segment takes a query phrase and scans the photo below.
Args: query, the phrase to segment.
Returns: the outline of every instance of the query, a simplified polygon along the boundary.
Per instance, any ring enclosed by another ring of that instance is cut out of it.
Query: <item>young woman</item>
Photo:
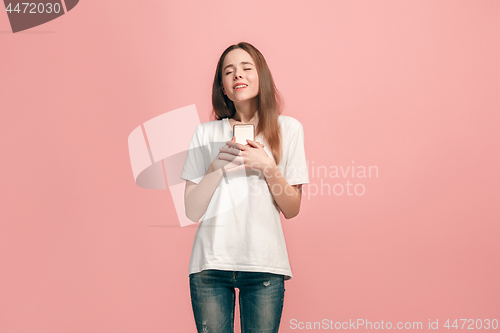
[[[198,332],[234,332],[235,287],[239,289],[240,320],[242,333],[267,332],[278,332],[284,300],[284,281],[292,278],[284,236],[279,215],[280,210],[287,220],[299,214],[301,199],[301,185],[309,183],[304,146],[304,136],[302,124],[294,118],[281,115],[282,102],[263,55],[251,44],[243,42],[227,48],[220,57],[213,82],[212,101],[215,120],[198,125],[193,136],[181,176],[186,181],[185,196],[186,217],[195,222],[201,220],[194,239],[189,269],[190,289],[193,312]],[[256,129],[255,141],[250,140],[244,145],[235,142],[232,129],[234,124],[253,124]]]

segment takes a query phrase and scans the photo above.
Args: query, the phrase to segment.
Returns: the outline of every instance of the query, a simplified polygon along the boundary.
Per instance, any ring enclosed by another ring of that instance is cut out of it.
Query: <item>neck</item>
[[[232,119],[233,119],[242,123],[244,123],[257,122],[258,120],[257,103],[255,98],[245,103],[234,103],[235,108],[236,112]]]

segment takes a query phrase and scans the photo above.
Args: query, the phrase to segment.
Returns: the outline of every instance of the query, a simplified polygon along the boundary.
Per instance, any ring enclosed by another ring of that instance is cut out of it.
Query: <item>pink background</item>
[[[500,1],[473,1],[241,1],[84,1],[63,17],[24,32],[12,35],[5,11],[0,14],[0,89],[2,173],[0,241],[0,332],[194,332],[187,271],[195,227],[180,228],[168,190],[144,190],[134,184],[126,140],[132,130],[149,119],[174,109],[195,103],[202,123],[209,120],[211,83],[218,57],[228,45],[246,40],[261,50],[286,101],[285,114],[297,118],[304,126],[308,166],[377,166],[378,178],[312,177],[298,218],[282,220],[294,277],[287,282],[281,332],[292,332],[291,319],[302,322],[328,320],[336,322],[363,319],[373,322],[422,322],[426,332],[429,320],[439,320],[439,331],[447,319],[500,319],[499,171],[500,49]],[[347,183],[364,185],[364,195],[311,194],[314,187]]]

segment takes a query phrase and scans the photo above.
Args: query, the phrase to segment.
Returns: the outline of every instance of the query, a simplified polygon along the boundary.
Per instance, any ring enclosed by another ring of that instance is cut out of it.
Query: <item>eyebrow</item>
[[[234,67],[234,65],[230,64],[226,66],[225,66],[223,70],[224,71],[229,67]],[[246,61],[239,63],[245,65],[245,64],[249,64],[253,66],[255,66],[250,62],[244,62]]]

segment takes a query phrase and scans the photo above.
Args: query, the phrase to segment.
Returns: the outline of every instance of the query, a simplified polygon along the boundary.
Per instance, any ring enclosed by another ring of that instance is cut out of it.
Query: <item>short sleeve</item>
[[[291,137],[289,144],[287,157],[286,157],[284,177],[290,185],[305,184],[309,183],[308,171],[305,153],[304,142],[304,133],[302,123],[297,129],[296,129]]]
[[[200,123],[196,128],[192,137],[189,148],[187,152],[186,157],[183,168],[180,178],[185,180],[189,180],[197,184],[199,183],[205,174],[207,169],[206,162],[204,156],[205,155],[204,151],[207,146],[203,143],[202,136],[202,129]]]

